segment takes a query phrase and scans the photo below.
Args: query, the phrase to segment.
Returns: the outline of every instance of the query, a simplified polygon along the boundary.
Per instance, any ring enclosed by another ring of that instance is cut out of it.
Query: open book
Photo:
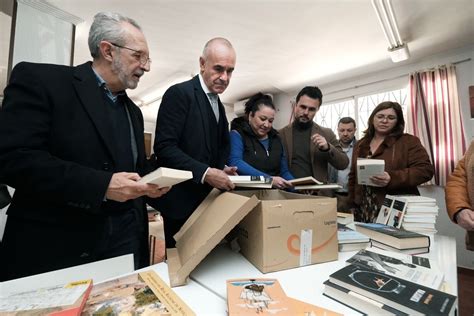
[[[329,189],[337,189],[342,188],[340,185],[336,184],[329,184],[331,183],[323,184],[325,183],[319,181],[313,177],[311,176],[307,176],[309,177],[304,177],[291,180],[287,181],[289,182],[293,185],[295,190],[308,190]]]
[[[159,187],[168,187],[193,178],[193,175],[191,171],[180,170],[169,168],[161,167],[146,175],[137,182],[142,183],[149,183],[159,185]]]
[[[229,179],[233,182],[236,187],[261,188],[271,188],[272,186],[272,178],[268,177],[260,176],[250,176],[240,175],[238,176],[229,176]]]

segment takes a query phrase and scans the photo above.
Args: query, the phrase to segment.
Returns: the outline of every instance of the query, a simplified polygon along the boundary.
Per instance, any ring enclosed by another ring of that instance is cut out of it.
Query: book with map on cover
[[[240,175],[238,176],[229,176],[229,179],[233,182],[236,187],[258,188],[271,188],[272,186],[272,178],[270,177],[258,176],[250,176]]]
[[[444,279],[444,275],[440,270],[435,267],[431,267],[429,259],[421,257],[407,255],[395,252],[381,250],[374,248],[362,250],[346,261],[347,264],[353,264],[360,265],[366,268],[378,271],[435,289],[439,289]]]
[[[138,183],[149,183],[158,185],[160,187],[168,187],[182,182],[193,178],[193,175],[191,171],[180,170],[169,168],[161,167],[157,169],[146,175],[139,180]]]
[[[453,295],[409,281],[378,271],[366,268],[360,265],[351,264],[330,275],[329,281],[356,293],[401,311],[410,315],[455,315],[457,303],[457,297]]]
[[[66,316],[80,315],[92,288],[92,280],[88,280],[76,281],[65,284],[22,292],[12,293],[7,296],[0,295],[0,315],[8,316],[21,315],[39,315]]]
[[[196,315],[158,275],[152,270],[135,273],[94,285],[83,311],[83,315],[173,315]]]
[[[227,280],[227,296],[228,312],[229,316],[238,315],[296,315],[296,310],[291,300],[286,296],[277,279],[256,278],[258,279],[237,279]]]

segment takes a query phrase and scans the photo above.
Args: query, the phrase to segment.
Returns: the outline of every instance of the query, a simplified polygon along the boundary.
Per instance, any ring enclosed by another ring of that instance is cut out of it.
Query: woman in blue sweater
[[[231,150],[229,160],[229,165],[238,167],[237,172],[241,175],[248,175],[273,177],[273,187],[281,189],[291,188],[291,184],[287,181],[294,178],[289,170],[282,143],[277,131],[272,126],[275,115],[275,108],[271,97],[262,93],[258,93],[249,99],[245,105],[245,117],[234,119],[231,124],[230,140],[231,144]]]

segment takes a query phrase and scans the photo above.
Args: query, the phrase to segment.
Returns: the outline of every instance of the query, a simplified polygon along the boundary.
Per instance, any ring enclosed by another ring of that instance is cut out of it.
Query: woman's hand
[[[391,179],[390,175],[386,172],[384,172],[384,173],[380,175],[372,176],[370,179],[372,182],[378,186],[382,187],[386,187],[389,183]]]
[[[280,189],[284,189],[292,187],[292,184],[290,183],[286,180],[280,177],[276,176],[277,177],[272,177],[272,186],[275,188]]]

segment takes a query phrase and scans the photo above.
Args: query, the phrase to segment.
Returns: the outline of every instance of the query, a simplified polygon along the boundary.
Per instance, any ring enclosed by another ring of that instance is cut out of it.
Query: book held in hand
[[[390,226],[376,223],[355,223],[357,231],[358,231],[370,237],[372,241],[375,241],[389,245],[397,249],[419,248],[428,247],[430,246],[430,240],[428,236],[417,233],[399,229],[395,227]]]
[[[290,180],[287,182],[289,182],[293,185],[295,190],[310,190],[331,189],[342,189],[342,186],[338,184],[332,183],[324,183],[318,180],[311,176],[300,178]]]
[[[357,174],[358,184],[362,185],[375,186],[379,186],[375,184],[369,179],[373,176],[380,175],[384,173],[385,165],[385,161],[381,159],[377,159],[357,158]]]
[[[55,286],[28,291],[8,294],[7,296],[0,295],[0,314],[9,316],[18,315],[46,315],[57,316],[66,315],[71,316],[76,315],[80,315],[88,298],[92,288],[92,280],[88,279]]]
[[[330,275],[329,281],[335,284],[368,298],[389,306],[402,312],[411,315],[454,315],[456,310],[457,297],[453,295],[409,281],[381,272],[365,268],[359,265],[351,264]]]
[[[146,175],[139,180],[138,183],[149,183],[158,185],[160,187],[168,187],[182,182],[193,178],[193,175],[191,171],[180,170],[171,168],[161,167]]]
[[[260,176],[252,176],[240,175],[238,176],[229,176],[229,179],[233,182],[236,187],[258,188],[271,188],[272,186],[272,178],[268,177]]]

